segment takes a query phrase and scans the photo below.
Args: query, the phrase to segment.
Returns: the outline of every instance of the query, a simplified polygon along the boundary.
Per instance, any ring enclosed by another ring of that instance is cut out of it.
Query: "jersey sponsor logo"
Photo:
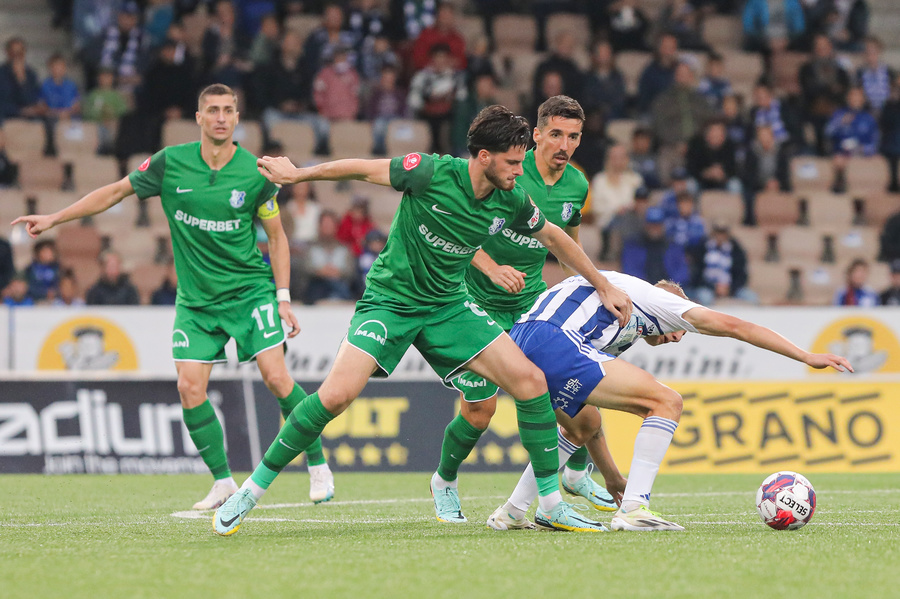
[[[489,228],[488,231],[490,235],[494,235],[502,230],[506,222],[504,218],[494,217],[492,224]]]
[[[459,245],[448,241],[430,232],[426,225],[421,224],[418,229],[420,233],[424,236],[426,242],[432,246],[445,252],[460,255],[466,255],[474,253],[478,249]]]
[[[380,320],[368,320],[359,325],[354,334],[354,336],[363,336],[375,340],[383,346],[385,345],[388,335],[386,327]]]
[[[487,386],[487,382],[484,378],[480,378],[476,381],[470,380],[467,378],[461,376],[456,379],[456,385],[469,388],[481,388]]]
[[[244,205],[245,201],[246,191],[232,190],[231,192],[231,196],[229,201],[231,206],[236,209]]]
[[[439,213],[447,215],[453,214],[449,212],[444,210],[440,209],[437,204],[432,205],[432,210]]]
[[[512,243],[534,249],[537,248],[544,248],[543,244],[538,240],[532,237],[520,234],[509,229],[505,229],[501,232],[503,236],[508,238]]]
[[[421,162],[421,156],[417,153],[409,153],[404,158],[403,163],[403,167],[407,172],[417,167]]]
[[[91,316],[85,316],[64,321],[53,330],[44,341],[38,356],[37,370],[99,371],[138,370],[137,354],[130,336],[114,322],[108,319]]]
[[[529,228],[534,229],[537,225],[539,223],[541,214],[539,209],[535,206],[534,212],[531,218],[529,219],[528,224]]]
[[[568,221],[571,217],[573,213],[573,204],[570,202],[565,202],[562,207],[561,217],[564,221]]]
[[[203,219],[186,213],[180,210],[177,210],[174,217],[176,221],[182,222],[187,226],[192,227],[196,227],[203,231],[218,232],[239,230],[241,221],[238,219],[219,221]]]
[[[138,171],[143,172],[144,172],[149,168],[151,161],[152,157],[148,157],[138,168]]]
[[[189,339],[187,335],[183,330],[179,329],[174,329],[172,337],[172,348],[187,348],[190,346]]]

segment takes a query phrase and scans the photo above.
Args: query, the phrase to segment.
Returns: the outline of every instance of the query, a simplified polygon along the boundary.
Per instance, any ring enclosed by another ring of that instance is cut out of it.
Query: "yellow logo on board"
[[[46,338],[39,353],[37,368],[43,370],[93,371],[99,370],[116,371],[138,370],[138,362],[133,343],[127,334],[116,324],[106,319],[93,316],[84,316],[65,321],[54,329]]]
[[[811,351],[817,353],[832,353],[844,356],[850,361],[856,373],[900,373],[900,343],[891,329],[881,321],[870,317],[849,317],[834,321],[822,331],[811,347]],[[830,371],[809,368],[810,372],[825,373]]]

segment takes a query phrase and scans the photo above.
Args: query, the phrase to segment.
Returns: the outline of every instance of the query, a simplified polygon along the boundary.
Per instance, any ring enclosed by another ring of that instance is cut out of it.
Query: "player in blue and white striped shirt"
[[[512,329],[511,336],[524,352],[545,374],[557,418],[569,434],[560,434],[560,459],[562,464],[578,445],[571,438],[581,441],[601,432],[599,411],[581,409],[588,405],[629,412],[645,418],[637,436],[627,485],[606,450],[597,463],[614,498],[621,495],[621,506],[612,520],[613,530],[684,530],[649,511],[650,490],[680,419],[683,398],[642,369],[615,358],[642,337],[652,346],[679,341],[686,332],[735,338],[819,368],[853,369],[845,358],[831,354],[814,354],[803,350],[770,329],[706,308],[687,299],[678,284],[662,281],[655,286],[632,276],[603,270],[604,276],[632,298],[633,314],[625,327],[620,328],[615,318],[605,310],[590,285],[580,277],[572,277],[546,291]],[[529,467],[509,501],[494,512],[487,524],[498,531],[525,527],[525,512],[537,494]]]

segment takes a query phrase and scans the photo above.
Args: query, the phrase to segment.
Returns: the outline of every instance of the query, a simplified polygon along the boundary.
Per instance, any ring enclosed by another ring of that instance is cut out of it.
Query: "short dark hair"
[[[483,149],[493,153],[505,152],[514,147],[526,147],[529,139],[530,129],[527,119],[516,115],[503,105],[491,105],[481,110],[470,125],[467,135],[467,148],[471,155],[475,156]]]
[[[539,106],[538,111],[537,125],[538,129],[543,129],[552,117],[557,117],[580,120],[583,124],[585,120],[585,114],[580,104],[571,97],[563,95],[558,95],[549,98]]]
[[[209,96],[230,95],[234,98],[236,105],[237,103],[237,96],[233,89],[226,85],[218,83],[207,86],[201,91],[198,97],[198,107],[202,106],[202,103],[205,97]]]
[[[438,42],[431,46],[429,50],[429,56],[433,56],[440,53],[448,54],[452,54],[452,50],[449,44],[442,42]]]

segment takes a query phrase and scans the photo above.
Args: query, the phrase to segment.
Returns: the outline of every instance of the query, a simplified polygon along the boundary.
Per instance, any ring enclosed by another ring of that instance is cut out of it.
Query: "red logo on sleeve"
[[[138,167],[138,171],[143,172],[147,170],[149,168],[151,160],[151,157],[149,157]]]
[[[410,153],[405,156],[403,162],[403,166],[405,170],[409,171],[415,168],[420,164],[421,160],[421,156],[417,153]]]

